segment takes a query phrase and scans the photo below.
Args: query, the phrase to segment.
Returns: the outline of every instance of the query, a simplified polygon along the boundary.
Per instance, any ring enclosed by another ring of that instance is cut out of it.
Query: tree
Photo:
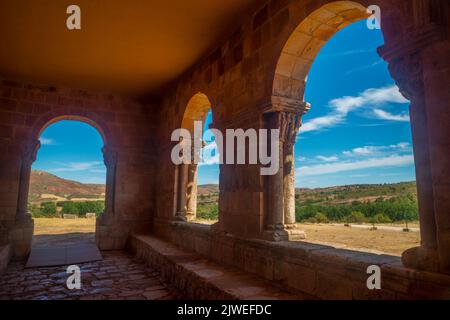
[[[380,213],[377,213],[373,218],[374,223],[388,223],[393,221],[389,218],[389,217],[384,214]]]
[[[56,217],[57,213],[57,211],[56,204],[53,202],[45,202],[41,203],[41,212],[42,216],[47,217]]]
[[[358,211],[352,211],[350,215],[346,217],[348,222],[358,223],[362,223],[366,221],[366,218],[362,212]]]

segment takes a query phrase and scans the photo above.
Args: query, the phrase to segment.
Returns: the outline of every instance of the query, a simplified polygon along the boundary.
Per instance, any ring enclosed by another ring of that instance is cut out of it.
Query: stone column
[[[186,212],[187,210],[186,205],[187,195],[187,191],[186,187],[187,187],[188,176],[189,164],[183,164],[178,165],[178,175],[177,198],[177,209],[175,219],[181,221],[186,221]]]
[[[421,246],[406,250],[402,255],[402,262],[409,267],[433,271],[440,271],[438,250],[439,244],[437,230],[438,230],[436,205],[435,178],[433,174],[433,169],[436,165],[433,161],[432,155],[434,142],[431,133],[435,132],[434,124],[440,121],[438,116],[431,120],[429,115],[433,114],[434,106],[428,103],[424,80],[424,57],[427,46],[438,42],[440,34],[436,29],[422,26],[415,31],[411,31],[407,39],[403,39],[393,46],[386,45],[378,49],[379,53],[389,64],[389,70],[401,92],[410,102],[410,115],[416,176],[421,241]],[[448,155],[448,150],[442,150],[441,155]]]
[[[34,228],[34,223],[30,213],[28,213],[28,199],[31,171],[31,167],[36,158],[37,152],[40,146],[40,141],[33,141],[24,152],[21,160],[19,179],[19,185],[17,203],[17,208],[14,226],[8,236],[12,246],[13,255],[15,259],[26,259],[31,250],[31,245]]]
[[[30,182],[31,168],[32,164],[36,159],[37,153],[39,149],[40,145],[40,141],[34,141],[25,152],[23,156],[21,165],[20,174],[19,190],[17,208],[16,220],[20,221],[29,219],[30,216],[28,212],[28,199]]]
[[[284,223],[286,228],[291,229],[295,228],[295,163],[294,146],[301,123],[301,118],[304,113],[286,113],[284,114],[286,126],[284,135],[285,139],[283,154],[284,184],[283,183],[284,193]]]
[[[105,147],[102,149],[104,157],[104,163],[106,167],[107,174],[106,178],[105,203],[105,210],[104,214],[106,219],[114,217],[115,207],[115,201],[116,179],[117,165],[118,155],[117,151],[109,147]]]
[[[266,212],[264,237],[268,240],[278,241],[283,240],[288,240],[288,234],[284,227],[284,195],[283,191],[284,187],[284,178],[283,163],[282,159],[279,159],[278,166],[278,171],[273,175],[266,176],[267,187],[266,185]],[[271,130],[276,129],[282,130],[284,115],[280,112],[273,112],[266,115],[266,127]],[[284,150],[284,138],[280,131],[279,146],[278,146],[280,158]],[[270,132],[268,132],[268,140],[270,137]],[[270,142],[268,142],[267,146],[271,146]],[[274,153],[271,149],[270,154]]]
[[[197,195],[197,164],[193,163],[194,164],[185,165],[188,167],[186,193],[186,217],[187,221],[193,221],[196,217]]]
[[[264,237],[273,240],[304,239],[306,237],[304,231],[295,229],[295,185],[294,146],[299,129],[301,125],[301,119],[310,107],[308,103],[301,101],[289,99],[288,101],[279,97],[272,97],[273,101],[270,111],[266,113],[266,129],[280,129],[279,142],[279,170],[276,175],[266,177],[266,223]]]
[[[195,137],[191,142],[191,160],[179,165],[177,169],[178,173],[177,203],[176,220],[185,221],[193,221],[196,217],[197,195],[197,164],[200,158],[200,150],[196,149],[205,145],[199,138],[195,141]]]
[[[436,223],[435,218],[433,186],[431,168],[428,131],[429,131],[426,112],[426,104],[424,94],[423,77],[420,56],[417,52],[416,54],[407,55],[391,60],[389,64],[389,69],[401,92],[406,98],[410,100],[410,115],[414,155],[418,202],[419,202],[421,246],[409,249],[404,252],[402,256],[402,260],[405,265],[421,269],[433,270],[437,271],[438,265],[436,234]]]

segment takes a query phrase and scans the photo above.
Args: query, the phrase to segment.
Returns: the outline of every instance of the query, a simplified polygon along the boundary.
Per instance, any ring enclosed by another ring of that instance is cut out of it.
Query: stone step
[[[160,272],[164,280],[168,282],[184,296],[188,299],[211,300],[221,299],[246,300],[294,300],[306,298],[283,291],[273,286],[270,282],[236,269],[223,266],[204,258],[200,255],[186,250],[168,242],[152,236],[146,235],[133,235],[130,240],[129,245],[129,249],[139,258],[144,260],[154,269]]]

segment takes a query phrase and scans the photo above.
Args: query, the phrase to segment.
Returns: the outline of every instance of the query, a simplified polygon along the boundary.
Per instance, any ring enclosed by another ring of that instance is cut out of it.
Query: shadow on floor
[[[95,233],[65,233],[67,234],[51,235],[35,235],[32,244],[31,252],[26,265],[26,268],[68,265],[101,260],[102,256],[95,243]]]
[[[76,233],[52,234],[33,235],[32,247],[44,247],[64,246],[83,243],[88,243],[95,244],[95,232],[86,233],[74,232]]]

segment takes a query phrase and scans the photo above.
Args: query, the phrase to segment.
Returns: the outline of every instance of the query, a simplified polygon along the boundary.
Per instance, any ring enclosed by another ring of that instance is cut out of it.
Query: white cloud
[[[399,152],[409,151],[410,149],[410,144],[407,142],[401,142],[399,143],[387,146],[364,146],[355,148],[351,150],[343,151],[343,155],[348,156],[367,156],[389,152]]]
[[[352,50],[337,52],[330,54],[326,54],[321,56],[324,57],[338,57],[351,55],[360,54],[376,52],[372,49],[373,50],[367,49],[358,49],[356,50]]]
[[[92,161],[90,162],[77,162],[65,163],[61,163],[62,167],[52,169],[49,171],[56,172],[66,172],[81,171],[85,171],[89,170],[89,171],[101,169],[104,164],[103,162],[99,161]]]
[[[409,122],[410,120],[410,118],[408,114],[406,113],[395,115],[380,109],[374,109],[373,111],[376,116],[380,119],[394,121]]]
[[[316,155],[316,158],[324,162],[334,162],[339,160],[340,159],[336,156],[331,156],[327,157],[327,156],[318,155],[317,157]]]
[[[217,145],[215,141],[213,141],[205,146],[202,150],[200,162],[197,164],[200,166],[212,165],[216,165],[220,163],[220,155],[218,151]]]
[[[301,126],[300,130],[302,133],[307,132],[314,131],[334,126],[344,121],[345,120],[345,116],[341,114],[331,114],[329,115],[315,118],[310,120],[306,122]]]
[[[375,105],[389,103],[408,103],[408,100],[403,97],[399,91],[398,87],[395,85],[379,88],[372,88],[368,89],[363,92],[358,96],[345,96],[340,98],[334,99],[330,101],[330,105],[334,107],[338,112],[345,114],[355,109],[365,105]]]
[[[398,143],[394,145],[391,145],[388,147],[392,148],[397,149],[395,148],[402,149],[406,149],[410,147],[410,143],[406,142],[401,142],[399,143]]]
[[[296,160],[300,162],[302,162],[307,160],[306,157],[299,156]]]
[[[39,140],[42,146],[43,145],[54,145],[56,144],[54,140],[50,138],[40,137]]]
[[[319,130],[332,127],[345,121],[348,114],[360,108],[370,106],[377,106],[388,103],[397,103],[399,104],[408,103],[408,100],[403,97],[399,91],[398,87],[395,85],[379,88],[371,88],[364,91],[357,96],[344,96],[339,98],[333,99],[329,101],[329,107],[333,109],[329,114],[306,121],[300,129],[300,132],[306,132]],[[380,114],[376,116],[380,119]],[[391,118],[396,116],[391,114]],[[374,110],[380,110],[379,108]],[[406,115],[402,115],[403,118]]]
[[[364,65],[363,66],[352,69],[346,72],[345,75],[348,75],[353,73],[362,71],[373,68],[374,67],[384,62],[384,61],[380,59],[380,60],[374,62],[370,64]]]
[[[298,176],[314,176],[333,173],[363,169],[382,167],[398,167],[410,165],[414,163],[413,155],[394,155],[386,157],[378,158],[373,158],[356,161],[339,162],[333,163],[321,164],[309,166],[303,166],[295,170]]]

